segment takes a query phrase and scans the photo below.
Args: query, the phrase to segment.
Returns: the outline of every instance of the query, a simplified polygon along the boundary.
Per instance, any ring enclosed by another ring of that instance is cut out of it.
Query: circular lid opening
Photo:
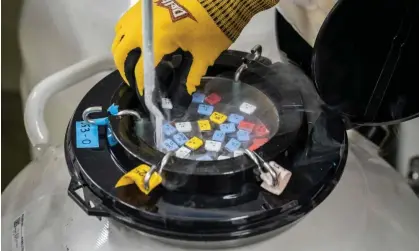
[[[201,86],[193,95],[192,102],[182,117],[174,119],[170,119],[170,112],[177,108],[162,101],[161,106],[167,120],[163,122],[163,126],[160,132],[162,136],[161,142],[156,141],[153,124],[150,120],[146,119],[139,121],[133,125],[136,136],[155,149],[164,153],[173,152],[177,158],[202,161],[211,161],[228,159],[242,155],[244,149],[256,150],[267,142],[280,130],[279,125],[280,118],[277,110],[271,99],[261,91],[250,85],[225,78],[207,78],[203,79]]]

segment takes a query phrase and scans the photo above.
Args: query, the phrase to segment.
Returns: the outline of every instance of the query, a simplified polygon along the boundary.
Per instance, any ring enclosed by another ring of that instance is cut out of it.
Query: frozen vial
[[[232,139],[231,138],[225,146],[225,149],[228,151],[232,153],[240,148],[241,144],[239,141],[233,138]]]
[[[225,114],[217,112],[215,112],[210,116],[210,120],[215,123],[217,124],[221,124],[225,122],[227,118],[227,116]]]
[[[256,136],[260,137],[265,136],[269,134],[269,131],[265,125],[261,124],[254,126],[254,132]]]
[[[173,136],[173,140],[179,145],[181,146],[183,145],[189,140],[186,135],[182,133],[178,133]]]
[[[175,133],[177,132],[176,128],[169,124],[164,124],[163,127],[163,132],[166,136],[170,136]]]
[[[238,129],[243,130],[250,132],[254,129],[255,125],[254,123],[248,122],[243,120],[243,121],[240,122],[238,126]]]
[[[234,123],[225,123],[220,125],[220,130],[225,133],[232,133],[236,131],[236,128]]]
[[[228,117],[228,121],[235,124],[239,124],[241,120],[242,121],[244,118],[244,117],[240,115],[232,113],[232,115],[231,113]]]
[[[256,106],[253,105],[245,102],[241,104],[239,108],[241,112],[245,113],[250,115],[251,114],[256,110]]]
[[[237,139],[242,142],[245,142],[250,140],[250,133],[248,131],[240,130],[237,133]]]
[[[225,133],[219,130],[216,130],[213,135],[212,138],[213,141],[216,141],[223,142],[225,138]]]
[[[196,159],[199,161],[213,161],[213,160],[210,156],[206,155],[203,155],[199,157]]]
[[[162,98],[162,108],[165,109],[173,109],[173,106],[171,101],[169,100],[171,99],[166,98]]]
[[[209,140],[208,139],[205,143],[205,148],[207,151],[214,152],[218,152],[220,151],[222,146],[221,142]]]
[[[176,157],[180,158],[184,158],[188,157],[191,152],[191,150],[183,146],[179,148],[175,153]]]
[[[238,150],[234,151],[233,155],[234,157],[238,157],[244,154],[245,153],[241,150]]]
[[[201,115],[209,116],[213,113],[214,107],[210,105],[200,104],[198,107],[198,108],[197,112]]]
[[[190,140],[185,143],[185,145],[189,148],[193,150],[197,150],[198,149],[203,145],[203,141],[199,138],[195,136],[194,137],[190,139]]]
[[[226,155],[221,155],[216,159],[219,160],[223,160],[231,158],[230,157]]]
[[[170,139],[165,139],[167,140],[164,140],[163,144],[165,149],[170,152],[173,151],[177,150],[179,147],[174,141]]]
[[[209,104],[214,105],[220,102],[221,101],[221,97],[217,94],[215,93],[211,93],[210,95],[205,98],[205,101]]]
[[[205,95],[204,94],[199,92],[195,92],[192,96],[192,102],[195,103],[203,103],[205,98]]]
[[[198,126],[201,132],[207,131],[211,131],[212,127],[211,129],[211,125],[209,120],[198,120]]]
[[[249,150],[254,151],[259,148],[263,145],[268,142],[268,139],[266,138],[258,138],[253,140],[253,144],[248,148]]]
[[[191,132],[192,130],[192,126],[190,122],[180,122],[175,124],[176,128],[178,131],[183,133],[187,132]]]

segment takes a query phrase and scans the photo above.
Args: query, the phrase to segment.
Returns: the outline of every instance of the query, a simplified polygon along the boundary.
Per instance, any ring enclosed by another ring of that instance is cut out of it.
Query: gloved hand
[[[196,89],[209,66],[213,65],[218,56],[234,42],[245,26],[255,14],[276,4],[279,0],[153,0],[154,47],[155,65],[156,67],[164,56],[172,53],[179,49],[192,53],[193,61],[186,82],[187,93],[192,94]],[[139,1],[122,16],[115,28],[116,34],[112,47],[112,51],[117,68],[127,84],[138,89],[139,93],[143,96],[143,61],[141,56],[142,36],[142,1]]]

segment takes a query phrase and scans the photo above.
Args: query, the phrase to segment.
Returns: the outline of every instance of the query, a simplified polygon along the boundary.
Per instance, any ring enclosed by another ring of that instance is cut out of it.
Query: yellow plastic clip
[[[120,178],[115,187],[117,188],[120,187],[129,185],[135,183],[140,190],[145,194],[147,195],[156,187],[162,183],[162,177],[156,172],[153,173],[150,180],[149,189],[147,190],[144,185],[144,183],[145,177],[147,173],[151,168],[147,165],[143,164],[133,169]]]

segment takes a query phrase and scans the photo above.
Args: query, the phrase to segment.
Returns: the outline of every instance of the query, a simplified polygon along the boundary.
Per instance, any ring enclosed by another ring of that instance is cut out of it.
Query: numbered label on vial
[[[210,120],[213,122],[217,124],[221,124],[225,122],[227,118],[228,117],[224,114],[218,112],[214,112],[210,117]]]
[[[198,126],[201,132],[202,131],[211,131],[211,125],[209,121],[210,120],[198,120]]]
[[[76,124],[76,147],[79,148],[98,148],[99,146],[99,139],[98,126],[93,124],[88,123],[83,121],[77,121]]]
[[[170,136],[177,132],[176,128],[169,124],[164,124],[163,127],[163,132],[166,136]]]
[[[222,146],[221,143],[221,142],[209,140],[206,140],[205,144],[205,148],[207,151],[214,152],[218,152],[220,151]]]
[[[195,103],[203,103],[205,98],[205,95],[199,92],[195,92],[192,96],[192,102]]]
[[[230,139],[228,143],[225,145],[225,149],[230,152],[232,153],[240,148],[241,144],[239,141],[233,138],[231,139]]]
[[[221,101],[221,97],[217,94],[216,93],[212,93],[204,100],[208,103],[212,105],[214,105],[220,102]]]
[[[216,141],[223,142],[225,138],[225,133],[219,130],[216,130],[213,135],[212,138],[213,141]]]
[[[248,131],[240,130],[237,133],[237,139],[242,142],[249,141],[250,139],[250,133]]]
[[[238,126],[239,129],[244,130],[250,132],[252,132],[253,128],[254,130],[255,124],[250,122],[245,121],[241,121]]]
[[[172,140],[170,139],[166,139],[163,143],[164,146],[166,150],[170,152],[170,151],[174,151],[178,149],[179,148],[177,144]]]
[[[178,131],[183,133],[187,132],[191,132],[192,130],[192,124],[189,122],[180,122],[175,124],[176,128]]]
[[[202,115],[209,116],[213,113],[214,107],[210,105],[201,104],[198,106],[198,110],[197,112]]]
[[[184,158],[188,157],[191,152],[191,150],[183,146],[179,148],[175,153],[176,157],[180,158]]]
[[[265,125],[261,124],[255,126],[254,131],[255,135],[259,137],[266,136],[268,133],[269,135],[269,131]]]
[[[180,146],[185,144],[189,139],[187,138],[185,134],[181,133],[177,133],[179,134],[175,134],[173,137],[174,141],[179,145],[180,145]]]
[[[239,108],[241,112],[245,113],[250,115],[250,114],[254,113],[255,109],[256,111],[256,106],[253,105],[249,103],[248,103],[245,102],[241,104]]]
[[[223,132],[228,133],[232,133],[236,131],[236,128],[234,123],[225,123],[220,125],[220,130]]]
[[[173,105],[171,101],[169,100],[171,99],[166,98],[162,98],[162,108],[165,109],[173,109]]]
[[[199,138],[195,136],[189,140],[185,145],[190,149],[195,150],[199,149],[203,144],[203,141]]]
[[[244,117],[240,115],[232,113],[232,115],[231,113],[228,117],[228,121],[235,124],[239,124],[241,120],[242,121],[244,118]]]

